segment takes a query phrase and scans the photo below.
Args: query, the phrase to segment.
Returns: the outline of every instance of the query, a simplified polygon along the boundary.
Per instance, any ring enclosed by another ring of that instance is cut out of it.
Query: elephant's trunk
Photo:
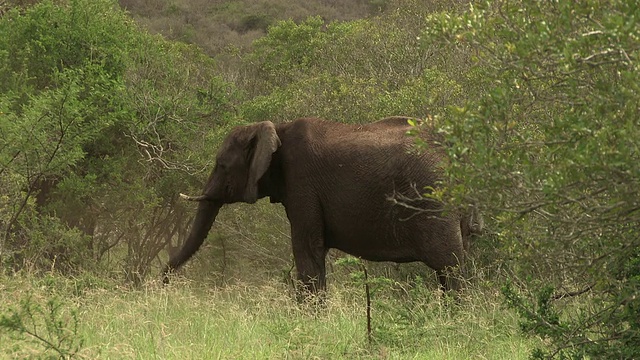
[[[193,223],[191,231],[185,243],[178,253],[170,259],[163,272],[163,283],[167,284],[169,281],[168,275],[178,268],[188,260],[195,254],[202,244],[213,224],[222,204],[218,202],[204,200],[199,202],[197,213]]]

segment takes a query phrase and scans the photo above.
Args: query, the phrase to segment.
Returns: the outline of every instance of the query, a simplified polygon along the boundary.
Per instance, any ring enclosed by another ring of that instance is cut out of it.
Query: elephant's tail
[[[482,235],[484,228],[484,221],[476,205],[471,205],[466,211],[461,218],[461,231],[464,249],[467,253],[469,251],[471,244],[471,240],[474,235]]]

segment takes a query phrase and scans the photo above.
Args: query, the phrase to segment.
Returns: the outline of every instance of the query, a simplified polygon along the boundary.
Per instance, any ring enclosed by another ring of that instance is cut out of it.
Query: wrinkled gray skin
[[[365,125],[348,125],[310,118],[275,125],[268,121],[235,128],[225,139],[216,157],[216,163],[202,194],[196,197],[182,196],[190,200],[199,201],[197,213],[189,236],[180,252],[170,260],[164,272],[164,282],[168,283],[168,274],[179,267],[196,252],[207,235],[221,206],[225,204],[240,202],[253,203],[258,199],[269,196],[272,203],[282,203],[290,222],[292,247],[299,279],[308,292],[325,290],[325,257],[329,248],[336,248],[355,256],[374,261],[423,262],[438,273],[440,283],[446,288],[458,288],[457,280],[445,276],[445,269],[460,266],[464,256],[463,233],[470,233],[469,217],[450,212],[442,213],[442,205],[432,200],[416,200],[418,192],[428,186],[435,187],[439,176],[438,166],[442,157],[441,150],[428,135],[422,137],[431,145],[428,150],[418,154],[412,148],[415,139],[405,134],[410,128],[405,117],[393,117]]]

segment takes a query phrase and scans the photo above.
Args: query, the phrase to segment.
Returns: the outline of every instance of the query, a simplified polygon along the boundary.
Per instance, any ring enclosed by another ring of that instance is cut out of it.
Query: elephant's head
[[[183,247],[178,254],[171,258],[164,271],[164,283],[168,282],[168,273],[179,267],[191,257],[200,247],[207,235],[214,222],[220,207],[224,204],[239,202],[254,203],[258,198],[258,182],[269,168],[273,154],[281,144],[273,123],[268,121],[236,128],[230,132],[222,144],[216,158],[216,164],[206,184],[202,195],[193,197],[180,194],[183,198],[200,202],[190,233]]]
[[[244,202],[253,203],[258,199],[258,182],[268,169],[274,152],[278,149],[281,144],[273,122],[265,121],[251,125],[233,129],[223,142],[216,158],[216,163],[204,191],[204,195],[209,199],[226,203]]]

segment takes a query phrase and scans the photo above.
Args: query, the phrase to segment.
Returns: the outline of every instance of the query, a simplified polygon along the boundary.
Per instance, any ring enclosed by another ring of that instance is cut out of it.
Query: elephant
[[[196,253],[210,230],[221,207],[225,204],[241,202],[254,203],[260,198],[269,197],[271,203],[282,203],[290,224],[291,244],[298,278],[306,292],[315,293],[326,290],[325,257],[329,249],[334,248],[360,258],[373,261],[422,262],[436,271],[441,286],[446,289],[457,289],[461,286],[457,277],[448,276],[450,268],[462,268],[465,253],[463,236],[469,218],[456,211],[445,210],[444,204],[434,198],[419,196],[429,189],[436,188],[442,177],[445,154],[443,146],[433,130],[421,132],[420,138],[426,142],[426,150],[417,151],[414,145],[417,137],[406,134],[413,128],[409,123],[412,118],[397,116],[362,125],[344,124],[316,118],[303,118],[290,122],[275,124],[268,120],[234,128],[226,137],[217,153],[215,165],[200,196],[180,195],[199,204],[190,233],[181,250],[170,259],[163,272],[163,282],[168,284],[168,276]]]

